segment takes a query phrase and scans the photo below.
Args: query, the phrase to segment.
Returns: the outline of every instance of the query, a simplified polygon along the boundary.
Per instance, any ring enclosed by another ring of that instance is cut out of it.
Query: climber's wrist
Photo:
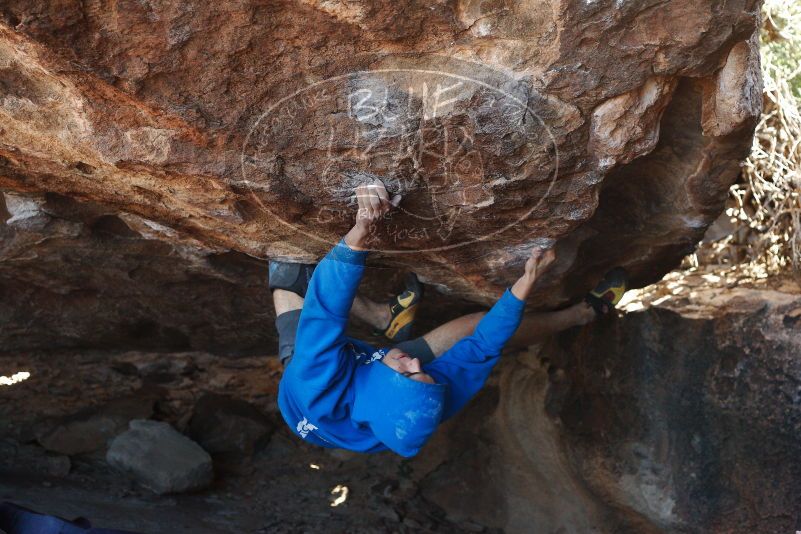
[[[524,274],[514,284],[511,289],[512,294],[517,298],[524,301],[527,299],[531,291],[535,281],[533,278],[528,276]]]
[[[353,250],[359,251],[368,249],[367,242],[369,234],[369,228],[362,224],[358,223],[344,236],[345,243]]]

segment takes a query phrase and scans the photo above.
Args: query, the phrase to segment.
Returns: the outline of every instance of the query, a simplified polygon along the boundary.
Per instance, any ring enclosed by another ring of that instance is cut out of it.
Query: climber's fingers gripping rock
[[[400,203],[401,195],[396,195],[390,199],[389,195],[383,183],[379,179],[373,182],[363,184],[357,187],[356,192],[358,207],[356,223],[361,226],[366,227],[378,221],[394,207]]]
[[[552,249],[545,250],[538,248],[534,248],[531,252],[531,254],[526,263],[525,268],[525,274],[532,282],[536,280],[541,273],[556,259],[555,251]]]
[[[544,270],[555,260],[555,252],[552,250],[545,250],[536,248],[531,251],[530,257],[526,261],[524,272],[511,289],[512,294],[519,299],[525,301],[530,293],[535,283]]]

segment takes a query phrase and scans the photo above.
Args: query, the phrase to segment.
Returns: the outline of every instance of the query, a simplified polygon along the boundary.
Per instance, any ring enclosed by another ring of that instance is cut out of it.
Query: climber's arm
[[[503,348],[515,332],[520,324],[525,306],[525,301],[540,273],[555,257],[554,251],[535,250],[527,262],[524,274],[503,295],[477,325],[473,334],[460,340],[440,357],[423,368],[438,382],[450,385],[448,399],[443,416],[445,419],[453,415],[481,389],[498,359]]]
[[[526,301],[534,285],[542,271],[546,269],[555,259],[555,252],[551,249],[546,251],[534,248],[526,262],[523,275],[514,283],[511,289],[511,293],[520,300]]]
[[[367,240],[370,234],[371,226],[377,223],[394,207],[400,202],[401,196],[396,194],[391,200],[385,187],[378,179],[372,183],[362,184],[356,190],[356,197],[358,204],[357,218],[354,226],[345,236],[343,240],[352,250],[361,251],[367,248]]]
[[[345,335],[348,323],[348,315],[363,274],[367,252],[353,250],[342,240],[321,261],[316,268],[308,286],[297,330],[294,356],[287,370],[310,383],[319,383],[322,388],[340,372],[341,353],[346,343]]]
[[[341,370],[341,353],[346,343],[346,332],[350,310],[363,274],[367,252],[365,244],[369,235],[371,225],[382,217],[391,207],[385,188],[379,183],[357,187],[358,210],[355,225],[345,236],[323,259],[316,268],[309,284],[299,322],[295,352],[291,365],[291,371],[322,385],[335,378]]]

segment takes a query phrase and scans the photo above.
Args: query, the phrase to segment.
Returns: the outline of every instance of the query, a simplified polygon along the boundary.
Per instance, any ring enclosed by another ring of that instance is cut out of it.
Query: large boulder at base
[[[518,275],[532,247],[556,248],[557,262],[537,286],[531,302],[543,309],[580,298],[610,266],[625,265],[637,286],[657,280],[691,250],[722,209],[728,187],[737,177],[762,105],[756,30],[760,12],[758,0],[592,1],[329,2],[157,2],[5,0],[0,9],[0,189],[6,193],[1,211],[0,292],[10,296],[0,304],[0,340],[5,348],[147,343],[172,348],[251,350],[268,339],[267,317],[259,314],[270,294],[256,289],[259,272],[252,258],[280,257],[308,261],[320,257],[353,221],[352,188],[361,181],[378,177],[405,199],[374,241],[373,264],[415,270],[427,282],[477,302],[488,303]]]
[[[213,467],[211,457],[196,443],[179,433],[167,423],[147,420],[135,420],[130,423],[129,430],[115,438],[112,442],[106,456],[107,461],[114,467],[130,473],[140,482],[155,492],[160,494],[184,492],[203,489],[213,481]]]
[[[801,358],[801,293],[741,288],[728,289],[695,287],[657,300],[655,305],[562,334],[558,339],[517,359],[505,358],[496,381],[427,448],[430,454],[418,460],[417,468],[431,473],[423,480],[423,494],[456,518],[466,517],[513,532],[698,532],[756,534],[797,531],[801,522]]]

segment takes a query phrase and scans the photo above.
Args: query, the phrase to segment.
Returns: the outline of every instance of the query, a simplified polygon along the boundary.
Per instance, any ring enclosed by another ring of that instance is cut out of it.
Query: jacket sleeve
[[[294,355],[287,369],[309,389],[320,391],[341,380],[351,366],[344,360],[344,348],[347,342],[346,333],[349,313],[365,268],[366,251],[354,251],[342,240],[330,251],[316,267],[308,287],[298,326]]]
[[[424,370],[432,376],[436,382],[449,385],[443,419],[447,419],[456,413],[482,388],[498,359],[503,348],[519,326],[526,303],[515,297],[508,288],[503,295],[482,319],[471,336],[463,338],[441,356],[425,366]]]

